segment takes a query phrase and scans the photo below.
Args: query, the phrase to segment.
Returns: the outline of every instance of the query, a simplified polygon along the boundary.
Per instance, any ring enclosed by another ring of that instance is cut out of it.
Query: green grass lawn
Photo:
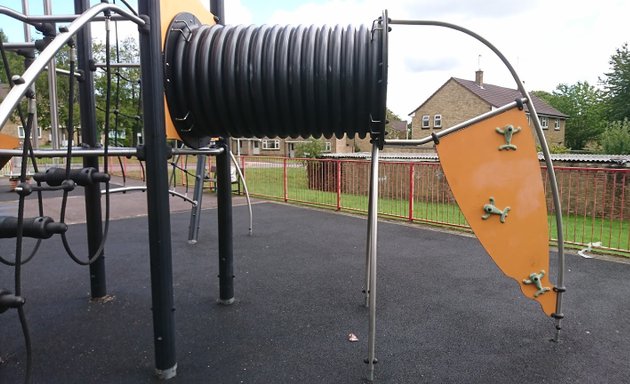
[[[330,208],[359,213],[367,213],[368,205],[368,197],[364,194],[357,194],[328,192],[309,188],[306,168],[299,163],[290,162],[287,168],[286,195],[285,194],[283,161],[279,159],[277,163],[265,163],[264,167],[250,167],[246,169],[246,178],[250,194],[255,197]],[[630,220],[612,220],[605,218],[595,218],[576,215],[563,215],[564,232],[565,242],[572,244],[584,244],[601,241],[604,248],[620,250],[623,255],[630,256]],[[456,204],[437,201],[424,201],[414,200],[412,221],[470,230],[465,218]],[[380,197],[379,202],[379,214],[386,217],[409,220],[409,200]],[[555,216],[549,214],[549,237],[553,240],[557,239]],[[194,186],[194,177],[189,174],[187,179],[190,187]],[[182,181],[181,172],[177,172],[177,181],[180,186]],[[169,168],[169,173],[173,170]]]
[[[569,243],[585,244],[591,242],[601,241],[603,247],[621,250],[627,254],[630,250],[629,238],[630,228],[630,223],[627,219],[623,221],[568,215],[563,215],[565,241]],[[302,167],[287,167],[286,201],[310,204],[336,209],[338,205],[338,197],[341,210],[365,213],[368,207],[368,196],[343,193],[339,196],[334,192],[327,192],[308,188],[308,182],[306,170]],[[272,167],[246,169],[246,178],[250,193],[254,196],[285,201],[285,194],[282,163],[279,163]],[[437,201],[414,201],[412,220],[462,228],[469,228],[457,204],[450,204]],[[390,217],[405,219],[409,219],[409,203],[408,199],[379,198],[379,214]],[[550,239],[556,239],[555,215],[549,215],[549,222]]]

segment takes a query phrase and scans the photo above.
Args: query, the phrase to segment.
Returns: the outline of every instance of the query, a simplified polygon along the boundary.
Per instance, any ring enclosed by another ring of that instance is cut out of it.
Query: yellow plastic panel
[[[446,177],[456,200],[472,229],[488,253],[503,272],[518,282],[524,295],[539,302],[544,312],[549,316],[555,311],[556,293],[549,281],[549,254],[547,212],[543,184],[534,140],[524,112],[515,108],[442,138],[436,148]],[[545,274],[540,280],[541,291],[536,286],[536,277],[529,274],[540,274],[542,270]],[[494,205],[490,206],[490,198],[494,199]],[[510,133],[509,125],[514,131]]]
[[[212,25],[216,24],[213,14],[203,5],[204,3],[200,0],[160,0],[161,33],[162,44],[164,44],[166,35],[170,24],[177,14],[184,12],[190,13],[194,15],[205,25]],[[166,132],[168,139],[180,139],[178,134],[172,122],[166,101],[164,97],[165,110]],[[204,0],[207,5],[207,0]]]

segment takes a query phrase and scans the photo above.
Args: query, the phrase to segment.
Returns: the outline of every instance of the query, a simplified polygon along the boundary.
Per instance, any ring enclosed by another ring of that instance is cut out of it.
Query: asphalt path
[[[518,285],[500,272],[474,237],[386,221],[379,222],[376,383],[630,383],[630,267],[628,263],[568,255],[563,329],[559,343],[549,342],[554,333],[554,321],[543,314],[536,303],[521,296]],[[366,219],[360,217],[275,203],[254,204],[254,232],[249,236],[247,207],[234,207],[235,304],[218,306],[216,209],[203,210],[199,243],[192,245],[187,242],[189,212],[182,211],[171,214],[178,375],[171,383],[363,383],[366,376],[368,310],[362,306],[365,251]],[[90,302],[88,269],[75,264],[67,257],[57,236],[46,241],[34,259],[23,268],[23,294],[27,301],[25,309],[33,343],[34,383],[155,383],[147,222],[146,216],[113,219],[105,253],[110,299],[102,303]],[[18,383],[23,379],[25,358],[24,342],[14,309],[0,315],[0,383]],[[85,224],[70,225],[68,236],[77,253],[85,257]],[[0,264],[0,287],[12,288],[13,269]],[[14,242],[2,238],[0,245],[9,256]],[[347,341],[351,332],[359,338],[357,342]]]

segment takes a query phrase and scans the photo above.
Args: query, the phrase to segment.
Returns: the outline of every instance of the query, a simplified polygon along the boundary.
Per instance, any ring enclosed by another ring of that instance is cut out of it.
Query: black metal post
[[[213,15],[217,16],[219,20],[218,21],[219,24],[225,24],[225,23],[224,0],[210,0],[210,9],[213,14]]]
[[[93,73],[90,69],[90,60],[92,59],[91,38],[90,28],[83,28],[77,35],[77,67],[83,74],[82,80],[79,84],[79,99],[82,142],[90,148],[96,148],[99,144],[99,140],[96,122],[96,109]],[[84,187],[88,250],[90,256],[94,255],[100,246],[103,239],[100,183]],[[89,266],[91,290],[91,298],[97,298],[104,297],[107,293],[105,267],[105,253],[103,249],[102,256]],[[89,0],[74,0],[75,14],[81,14],[90,7]],[[99,166],[98,157],[83,157],[83,167],[93,167],[98,170]]]
[[[231,304],[234,302],[233,243],[232,202],[231,181],[230,152],[229,138],[222,138],[220,144],[225,150],[216,157],[216,176],[218,215],[219,268],[219,286],[220,292],[219,299],[219,303],[224,304]],[[210,0],[210,10],[218,19],[218,23],[225,24],[224,0]]]
[[[138,5],[139,13],[148,23],[148,28],[140,31],[140,57],[142,65],[141,81],[142,87],[146,158],[148,219],[151,281],[156,373],[160,379],[168,379],[176,376],[175,330],[172,267],[172,253],[167,163],[168,157],[167,151],[163,94],[163,73],[161,53],[161,40],[159,0],[140,0]]]
[[[219,286],[220,290],[219,303],[224,304],[230,304],[234,303],[233,244],[232,201],[231,172],[229,150],[230,152],[229,138],[220,140],[224,151],[216,157],[216,178],[218,214],[219,271]]]

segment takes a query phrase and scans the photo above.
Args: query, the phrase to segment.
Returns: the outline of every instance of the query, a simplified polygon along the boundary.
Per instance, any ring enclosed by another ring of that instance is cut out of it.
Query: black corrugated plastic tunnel
[[[210,136],[235,137],[341,137],[345,135],[363,138],[369,134],[381,140],[384,134],[387,75],[387,16],[385,11],[383,16],[374,22],[371,28],[364,26],[243,26],[201,25],[193,15],[185,13],[177,15],[170,26],[165,45],[165,88],[168,107],[176,129],[185,143],[193,148],[204,146]]]

